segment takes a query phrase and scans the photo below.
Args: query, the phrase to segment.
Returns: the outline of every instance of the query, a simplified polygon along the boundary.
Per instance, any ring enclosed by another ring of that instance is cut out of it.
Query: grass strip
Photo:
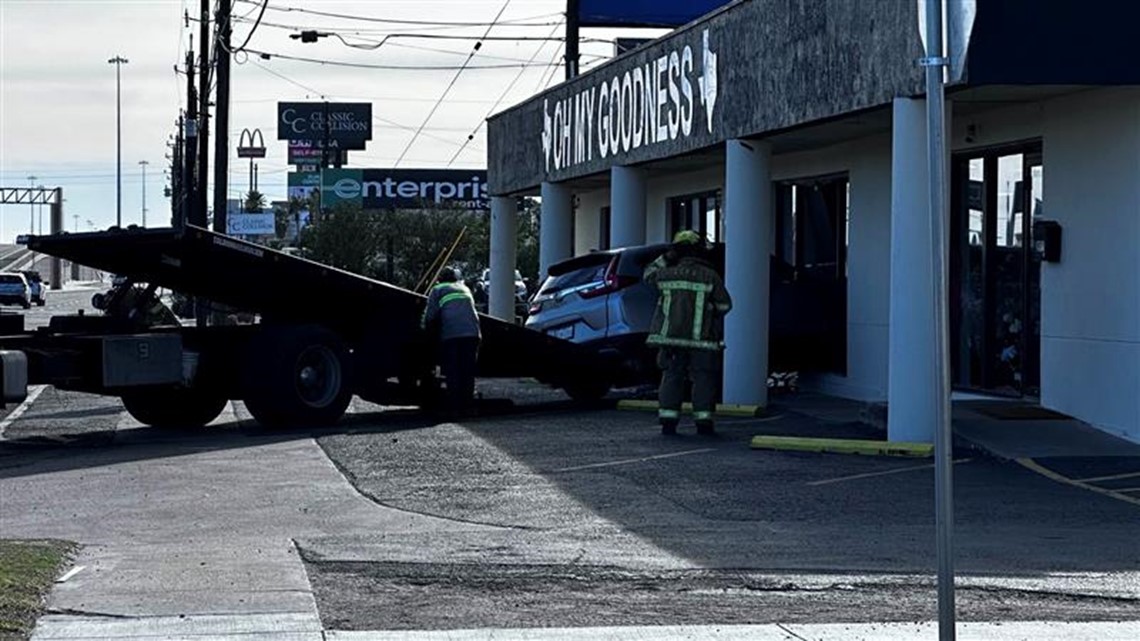
[[[23,641],[29,638],[36,621],[43,609],[46,597],[53,583],[70,560],[77,547],[74,543],[55,540],[0,540],[0,641]]]

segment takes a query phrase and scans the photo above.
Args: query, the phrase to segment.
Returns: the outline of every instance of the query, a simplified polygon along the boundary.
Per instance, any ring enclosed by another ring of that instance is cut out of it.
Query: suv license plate
[[[574,337],[574,325],[569,325],[559,328],[553,329],[548,332],[550,336],[561,339],[570,340]]]

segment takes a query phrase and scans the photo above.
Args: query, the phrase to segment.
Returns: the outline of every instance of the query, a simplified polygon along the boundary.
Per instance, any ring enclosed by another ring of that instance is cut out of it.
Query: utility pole
[[[122,224],[122,214],[121,210],[122,204],[121,153],[121,66],[129,62],[128,60],[120,56],[116,56],[107,62],[116,66],[116,82],[117,92],[116,96],[117,132],[117,226],[121,228]]]
[[[171,226],[177,228],[181,226],[182,214],[182,203],[185,196],[185,190],[183,160],[182,156],[184,135],[184,115],[180,110],[180,115],[176,125],[176,132],[173,157],[171,165]]]
[[[208,202],[209,150],[209,116],[210,72],[210,0],[200,0],[200,53],[198,127],[198,151],[197,186],[195,208],[195,217],[200,220],[200,224],[204,227],[207,221]]]
[[[141,225],[144,229],[146,226],[146,217],[147,213],[146,200],[146,168],[149,162],[145,160],[142,160],[137,163],[140,165],[142,174],[142,196],[141,219]]]
[[[229,102],[231,13],[233,0],[220,0],[216,24],[218,46],[216,50],[217,63],[216,68],[217,77],[215,113],[216,117],[215,148],[214,208],[213,230],[223,234],[227,231],[228,199],[228,130]]]
[[[579,41],[580,13],[579,0],[567,0],[565,52],[565,79],[569,80],[577,76],[579,71]]]
[[[179,227],[183,224],[204,225],[204,210],[198,210],[198,184],[196,168],[196,161],[198,146],[198,127],[197,98],[195,83],[194,52],[189,50],[186,60],[188,81],[187,92],[187,111],[185,117],[183,160],[183,197],[180,204]],[[200,222],[198,211],[202,213]]]

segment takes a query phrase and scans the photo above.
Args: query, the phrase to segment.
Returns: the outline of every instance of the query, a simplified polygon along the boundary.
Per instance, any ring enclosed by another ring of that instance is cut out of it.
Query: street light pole
[[[38,218],[36,233],[39,235],[43,235],[43,210],[44,202],[40,202],[38,206],[37,215],[37,220]],[[36,185],[41,195],[44,193],[45,189],[44,185]]]
[[[29,232],[30,235],[34,235],[35,231],[35,208],[34,199],[31,193],[29,192],[30,217]],[[28,178],[30,190],[34,188],[37,177],[29,175]]]
[[[121,190],[122,186],[121,173],[121,66],[129,61],[121,56],[117,56],[108,60],[108,63],[116,65],[116,86],[117,90],[116,97],[117,133],[117,226],[122,228],[122,214],[121,209],[122,201]]]
[[[146,226],[146,216],[147,212],[146,201],[146,168],[149,162],[145,160],[142,160],[137,163],[141,166],[142,172],[142,197],[141,220],[141,225],[144,229]]]

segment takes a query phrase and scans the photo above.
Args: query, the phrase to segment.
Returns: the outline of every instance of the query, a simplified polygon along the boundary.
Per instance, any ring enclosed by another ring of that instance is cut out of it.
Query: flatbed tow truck
[[[46,327],[25,331],[21,315],[5,315],[0,325],[4,401],[19,401],[30,384],[46,384],[61,389],[121,397],[126,410],[141,423],[157,427],[201,427],[216,419],[230,400],[242,400],[256,421],[268,428],[305,427],[333,424],[344,414],[353,394],[376,404],[430,407],[440,399],[432,346],[418,326],[426,298],[421,294],[187,224],[183,228],[121,230],[22,237],[29,249],[126,278],[115,304],[104,301],[107,314],[54,315]],[[616,366],[586,348],[481,314],[482,340],[477,375],[484,378],[531,377],[582,400],[599,397],[607,391]],[[194,326],[148,320],[147,306],[156,305],[158,287],[254,315],[256,323]]]

